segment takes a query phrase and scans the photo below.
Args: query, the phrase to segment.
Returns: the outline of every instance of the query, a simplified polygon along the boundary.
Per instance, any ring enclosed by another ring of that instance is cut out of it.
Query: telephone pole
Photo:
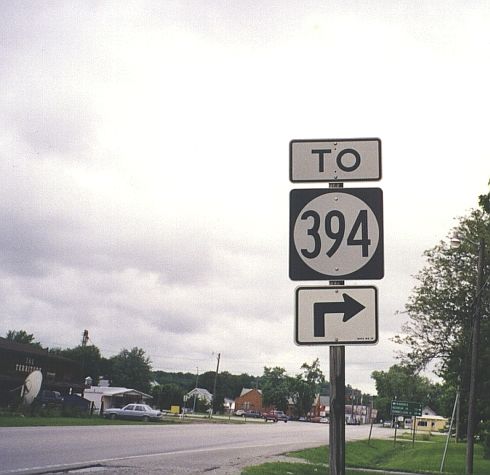
[[[216,389],[217,383],[217,378],[219,370],[220,358],[220,353],[218,353],[217,358],[217,365],[215,375],[214,383],[213,387],[212,404],[212,411],[215,410],[216,405],[215,404]]]

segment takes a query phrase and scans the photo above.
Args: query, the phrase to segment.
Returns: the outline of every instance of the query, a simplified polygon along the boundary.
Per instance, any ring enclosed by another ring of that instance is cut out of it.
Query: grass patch
[[[18,427],[41,426],[91,426],[114,425],[137,425],[162,424],[166,425],[173,424],[197,424],[202,423],[225,424],[244,424],[246,421],[230,421],[222,419],[189,417],[181,418],[173,416],[164,417],[161,421],[154,421],[148,422],[116,419],[116,420],[107,419],[96,415],[92,416],[78,417],[53,416],[49,415],[37,416],[16,414],[12,415],[0,415],[0,427]]]
[[[76,417],[60,417],[38,416],[28,416],[24,417],[14,416],[4,416],[0,418],[0,427],[21,427],[44,426],[94,426],[109,425],[160,424],[165,423],[169,424],[181,421],[171,421],[173,420],[158,422],[146,422],[123,420],[111,420],[96,416],[92,417],[86,417],[82,418]]]
[[[420,473],[439,473],[440,466],[444,449],[445,441],[440,438],[436,437],[433,442],[416,442],[413,448],[411,442],[397,442],[395,448],[392,440],[372,440],[369,445],[367,441],[350,442],[346,444],[346,466],[351,467],[383,469],[388,470],[397,470]],[[444,469],[445,473],[460,475],[465,472],[465,462],[466,444],[456,444],[452,441],[449,445]],[[328,447],[320,447],[291,453],[292,456],[302,458],[317,465],[320,461],[328,462]],[[490,475],[490,460],[483,459],[483,449],[481,444],[476,444],[474,458],[474,475]]]
[[[243,475],[321,475],[329,474],[329,470],[323,465],[296,463],[277,462],[279,463],[268,463],[256,466],[246,468],[240,473]],[[372,472],[346,470],[346,475],[373,475]]]

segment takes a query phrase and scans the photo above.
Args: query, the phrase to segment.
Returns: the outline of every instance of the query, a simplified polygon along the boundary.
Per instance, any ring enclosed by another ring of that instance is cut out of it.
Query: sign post
[[[345,346],[330,346],[330,403],[329,438],[329,473],[333,475],[345,475]]]
[[[330,413],[329,436],[329,470],[332,475],[345,475],[345,344],[376,344],[378,340],[378,311],[377,288],[370,286],[344,286],[344,280],[382,279],[384,275],[383,220],[383,196],[380,188],[343,188],[343,182],[381,180],[381,142],[378,138],[356,139],[291,140],[290,145],[290,180],[295,183],[330,182],[330,189],[294,189],[290,194],[289,278],[294,281],[330,280],[330,287],[300,287],[296,289],[296,313],[295,340],[298,345],[330,344]]]

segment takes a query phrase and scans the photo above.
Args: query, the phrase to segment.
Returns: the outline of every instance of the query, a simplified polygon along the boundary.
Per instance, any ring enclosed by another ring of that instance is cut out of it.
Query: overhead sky
[[[220,370],[261,375],[265,366],[283,366],[291,376],[299,372],[301,364],[319,358],[323,372],[328,375],[328,346],[295,346],[294,341],[294,290],[300,283],[288,279],[289,190],[305,186],[289,183],[288,148],[291,139],[377,137],[382,140],[383,180],[357,186],[382,188],[384,194],[385,276],[382,280],[347,282],[354,285],[376,285],[379,290],[380,341],[377,345],[346,347],[346,383],[373,393],[372,370],[387,370],[395,361],[396,345],[390,341],[406,318],[402,311],[415,282],[412,277],[424,264],[423,252],[446,237],[458,218],[477,205],[477,195],[486,192],[490,173],[490,141],[488,137],[490,66],[490,4],[485,1],[228,1],[0,1],[0,277],[0,333],[23,328],[48,347],[73,347],[80,344],[84,328],[106,358],[134,345],[145,349],[155,370],[197,372],[215,370],[217,354],[221,353]]]

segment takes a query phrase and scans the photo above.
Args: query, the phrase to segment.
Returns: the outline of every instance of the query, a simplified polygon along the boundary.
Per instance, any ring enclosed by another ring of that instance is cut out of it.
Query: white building
[[[121,387],[95,386],[91,386],[90,388],[86,388],[84,392],[84,398],[94,403],[94,413],[102,414],[104,410],[113,407],[122,407],[130,403],[148,403],[153,397],[138,390]]]

